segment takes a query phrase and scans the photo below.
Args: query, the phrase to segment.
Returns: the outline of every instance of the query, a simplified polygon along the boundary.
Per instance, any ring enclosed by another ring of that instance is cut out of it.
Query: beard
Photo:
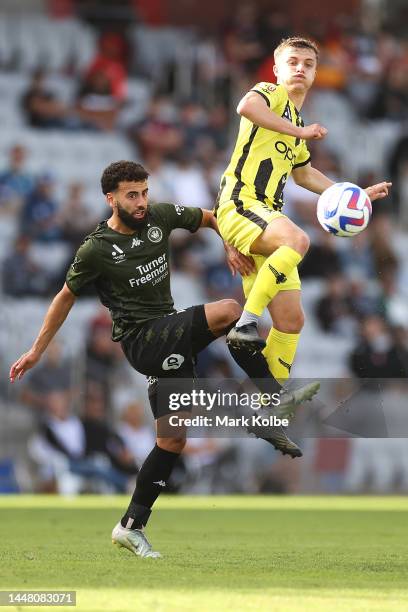
[[[147,212],[142,219],[136,219],[129,213],[116,201],[117,211],[118,215],[122,222],[130,229],[136,230],[143,227],[146,223]]]

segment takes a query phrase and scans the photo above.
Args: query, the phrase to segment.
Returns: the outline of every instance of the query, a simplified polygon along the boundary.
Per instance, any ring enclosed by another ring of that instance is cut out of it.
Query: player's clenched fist
[[[318,140],[322,139],[328,134],[328,130],[322,126],[318,124],[311,124],[311,125],[300,128],[300,138],[307,140],[315,139]]]

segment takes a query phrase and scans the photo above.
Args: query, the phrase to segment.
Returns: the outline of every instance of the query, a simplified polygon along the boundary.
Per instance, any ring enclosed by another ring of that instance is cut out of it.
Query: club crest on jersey
[[[161,241],[163,236],[162,230],[158,227],[152,227],[148,230],[147,235],[150,241],[154,243],[157,243]]]
[[[138,238],[133,238],[131,246],[131,248],[137,247],[144,243],[144,241]]]
[[[269,84],[262,87],[260,88],[266,93],[271,93],[276,90],[276,85],[272,84]]]
[[[122,249],[118,246],[115,244],[113,244],[113,250],[111,254],[115,263],[119,263],[125,260],[126,259],[126,255]]]
[[[181,216],[183,211],[186,209],[183,206],[179,205],[175,205],[174,208],[175,206],[176,214],[179,216]]]

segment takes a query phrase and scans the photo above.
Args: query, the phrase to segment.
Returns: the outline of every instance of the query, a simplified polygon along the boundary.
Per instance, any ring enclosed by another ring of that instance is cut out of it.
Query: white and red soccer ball
[[[317,206],[317,217],[319,222],[326,231],[341,237],[351,237],[357,235],[367,227],[372,214],[372,207],[371,202],[366,192],[358,186],[352,183],[346,182],[334,184],[324,191],[319,198]]]

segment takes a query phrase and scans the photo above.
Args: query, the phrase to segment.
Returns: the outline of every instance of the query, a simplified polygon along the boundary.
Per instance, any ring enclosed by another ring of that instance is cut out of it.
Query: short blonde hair
[[[291,47],[301,49],[310,49],[315,53],[317,62],[319,59],[319,49],[316,43],[310,39],[302,37],[297,36],[293,36],[282,40],[279,44],[274,51],[274,56],[275,60],[286,48]]]

